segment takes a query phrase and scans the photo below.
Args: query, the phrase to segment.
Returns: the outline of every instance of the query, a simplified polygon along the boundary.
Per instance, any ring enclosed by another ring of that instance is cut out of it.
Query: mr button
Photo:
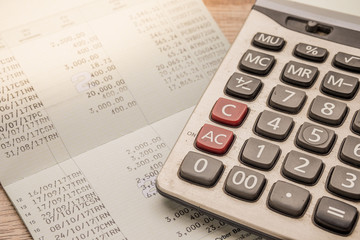
[[[234,136],[233,132],[225,129],[208,124],[204,124],[204,125],[201,129],[196,139],[196,147],[205,151],[217,154],[224,154],[229,148],[234,138]]]
[[[275,58],[273,56],[263,53],[252,50],[247,50],[240,60],[239,68],[242,70],[252,73],[260,75],[265,75],[269,73],[275,62]]]

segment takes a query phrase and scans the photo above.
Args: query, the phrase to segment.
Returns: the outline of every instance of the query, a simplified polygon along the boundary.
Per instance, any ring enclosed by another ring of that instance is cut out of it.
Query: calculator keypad
[[[270,106],[277,109],[290,113],[298,113],[304,104],[305,100],[306,100],[306,96],[305,92],[300,90],[281,85],[277,85],[273,90],[270,96],[269,103]]]
[[[246,200],[253,201],[257,199],[260,195],[265,185],[266,180],[264,175],[249,169],[243,168],[238,166],[234,166],[230,172],[225,182],[225,191],[230,194],[235,196]]]
[[[227,199],[251,202],[255,202],[266,193],[267,207],[277,213],[294,218],[308,218],[307,209],[311,201],[317,201],[317,206],[311,208],[313,220],[312,224],[335,234],[345,235],[352,232],[357,222],[358,210],[350,204],[324,196],[326,194],[349,201],[356,202],[360,201],[360,172],[353,167],[360,168],[360,138],[338,132],[336,128],[349,130],[360,135],[360,111],[352,112],[353,105],[351,101],[357,97],[359,86],[359,78],[350,74],[345,74],[328,69],[323,73],[322,83],[315,83],[323,68],[322,64],[328,64],[332,60],[334,66],[350,72],[360,72],[360,57],[339,51],[333,59],[327,60],[330,52],[323,47],[306,43],[297,43],[292,52],[300,62],[291,60],[282,66],[275,66],[276,60],[281,54],[286,42],[282,37],[260,32],[253,36],[251,49],[246,50],[237,64],[239,68],[234,71],[222,90],[226,95],[216,96],[217,100],[213,106],[207,119],[211,124],[205,123],[198,133],[194,144],[197,149],[210,155],[218,155],[213,158],[207,155],[190,151],[183,160],[178,173],[181,179],[194,184],[207,187],[221,188]],[[275,179],[272,171],[277,171],[281,180]],[[320,187],[326,193],[319,196],[317,191]],[[351,124],[346,118],[349,112],[352,118]],[[217,182],[223,182],[223,186],[215,186]],[[201,106],[212,104],[210,100]],[[272,68],[278,75],[273,77]],[[239,140],[235,139],[235,134],[239,134]],[[301,122],[308,117],[309,122]],[[275,166],[279,160],[281,167]],[[336,165],[336,161],[346,166]],[[296,135],[291,133],[294,127]],[[305,65],[302,60],[309,61]],[[252,101],[257,98],[262,101]],[[341,148],[334,147],[335,143]],[[307,104],[307,97],[311,103]],[[287,138],[294,135],[294,139]],[[249,119],[254,122],[247,123]]]
[[[325,61],[326,58],[328,54],[328,51],[324,48],[319,47],[308,44],[302,43],[300,43],[296,45],[294,52],[295,55],[301,58],[312,61],[321,62]]]
[[[310,118],[329,125],[337,125],[341,124],[344,119],[347,112],[347,106],[346,104],[336,100],[327,98],[321,96],[317,96],[312,102],[309,110],[309,114]]]
[[[252,50],[247,50],[243,56],[240,61],[239,68],[242,70],[259,75],[265,75],[269,73],[275,63],[275,58],[271,55],[256,51]]]
[[[230,95],[238,98],[243,99],[250,100],[255,98],[261,89],[262,83],[259,79],[252,77],[239,73],[234,73],[230,78],[225,88],[225,92]]]
[[[269,194],[268,203],[270,208],[292,217],[300,217],[304,212],[307,207],[310,200],[310,192],[307,190],[292,184],[285,182],[281,181],[277,181],[273,186],[271,191]]]
[[[245,143],[242,151],[240,155],[240,160],[245,163],[254,166],[258,168],[267,170],[272,168],[279,156],[281,151],[279,146],[259,139],[253,138],[249,138]]]
[[[282,173],[287,177],[292,180],[307,184],[314,184],[318,179],[322,171],[323,167],[323,163],[320,159],[292,150],[287,155],[284,161],[282,168]]]
[[[359,84],[359,80],[358,78],[343,74],[331,71],[329,71],[324,77],[324,78],[321,85],[321,90],[326,93],[333,96],[341,98],[349,99],[354,97],[354,96],[357,91]]]
[[[291,131],[292,128],[294,123],[292,118],[289,117],[275,112],[271,112],[266,110],[261,113],[257,122],[255,128],[256,133],[269,138],[277,140],[285,140]]]
[[[313,84],[317,77],[319,73],[318,69],[316,67],[308,65],[293,61],[291,61],[285,65],[281,78],[282,78],[282,80],[290,84],[297,85],[295,86],[309,87]]]
[[[189,152],[185,157],[180,167],[179,173],[181,177],[187,180],[197,184],[209,187],[214,185],[220,176],[224,168],[224,166],[222,162],[206,155],[194,152]]]
[[[348,234],[351,232],[354,227],[358,217],[358,212],[356,208],[350,205],[345,203],[338,200],[327,197],[322,197],[319,201],[315,210],[314,219],[315,223],[326,229],[339,233]]]

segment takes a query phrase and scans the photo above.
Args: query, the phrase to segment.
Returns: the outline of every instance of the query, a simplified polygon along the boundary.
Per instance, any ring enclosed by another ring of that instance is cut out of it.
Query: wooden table
[[[245,20],[255,0],[203,0],[208,9],[220,27],[224,34],[231,43],[233,41]],[[0,184],[0,240],[15,240],[32,239],[25,226],[22,222],[4,191],[4,190]]]

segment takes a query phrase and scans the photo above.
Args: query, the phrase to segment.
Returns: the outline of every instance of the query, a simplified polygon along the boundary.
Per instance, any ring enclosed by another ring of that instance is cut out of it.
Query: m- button
[[[233,126],[237,126],[241,124],[247,113],[248,109],[247,105],[242,103],[237,102],[227,99],[223,98],[219,98],[215,104],[212,110],[211,114],[211,118],[215,121],[225,124]]]
[[[240,60],[239,68],[244,71],[260,75],[265,75],[270,72],[275,62],[275,58],[273,56],[263,53],[252,50],[247,50]]]
[[[229,148],[234,138],[234,136],[233,132],[225,129],[208,124],[204,124],[204,125],[199,132],[195,143],[198,148],[208,152],[219,154],[224,154]]]

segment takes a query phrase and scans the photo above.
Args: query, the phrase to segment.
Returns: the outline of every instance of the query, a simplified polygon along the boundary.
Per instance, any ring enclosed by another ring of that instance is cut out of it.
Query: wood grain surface
[[[241,28],[255,0],[203,0],[208,9],[229,41],[232,42]],[[0,240],[27,240],[32,239],[25,226],[19,217],[1,185],[0,186]]]

